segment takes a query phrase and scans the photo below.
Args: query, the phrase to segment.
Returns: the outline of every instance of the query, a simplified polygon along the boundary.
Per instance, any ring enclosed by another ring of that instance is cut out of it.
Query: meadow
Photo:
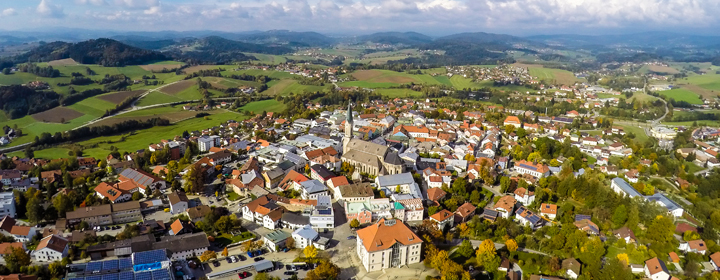
[[[693,75],[686,78],[677,80],[677,84],[682,88],[692,91],[708,99],[717,98],[720,93],[720,74],[716,74],[712,74],[698,75]]]
[[[281,112],[286,109],[286,105],[277,101],[274,99],[269,99],[267,100],[257,101],[251,102],[240,108],[240,110],[244,111],[248,111],[252,112],[256,114],[262,113],[263,111],[268,112]]]
[[[659,94],[668,98],[672,98],[676,101],[683,101],[687,102],[691,104],[703,104],[703,101],[699,98],[698,94],[683,88],[678,88],[680,89],[675,89],[663,91],[658,92]]]
[[[576,78],[572,72],[564,70],[559,69],[545,68],[541,66],[532,66],[532,65],[528,67],[529,71],[529,74],[541,80],[554,81],[559,84],[566,85],[571,85],[581,80]]]
[[[111,152],[110,147],[115,146],[121,151],[125,151],[132,152],[138,150],[147,148],[149,144],[158,143],[160,140],[172,138],[177,135],[181,135],[183,131],[202,130],[214,126],[231,119],[239,121],[248,117],[237,113],[224,110],[208,117],[208,119],[202,118],[194,118],[176,123],[168,126],[159,126],[118,135],[100,137],[78,142],[74,144],[84,147],[83,151],[86,156],[90,156],[98,158],[104,158]],[[35,152],[38,157],[42,155],[67,157],[68,147],[55,147],[50,149],[40,150]]]

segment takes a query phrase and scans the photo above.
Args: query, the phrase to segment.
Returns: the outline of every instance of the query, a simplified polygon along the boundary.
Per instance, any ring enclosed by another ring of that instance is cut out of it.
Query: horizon
[[[416,32],[434,37],[467,32],[481,32],[519,36],[548,35],[622,35],[649,32],[666,32],[710,36],[720,36],[720,19],[714,16],[720,9],[720,5],[707,0],[689,6],[681,1],[663,1],[662,8],[656,0],[626,1],[614,0],[601,3],[578,3],[572,0],[557,0],[553,2],[541,2],[534,0],[518,0],[510,2],[499,0],[474,1],[460,0],[370,0],[366,1],[348,0],[255,0],[245,1],[213,0],[200,3],[188,0],[35,0],[0,4],[0,17],[4,19],[4,32],[41,32],[49,27],[69,29],[93,27],[93,32],[195,32],[210,31],[234,33],[261,30],[276,30],[311,31],[329,35],[344,34],[348,36],[364,35],[379,32]]]

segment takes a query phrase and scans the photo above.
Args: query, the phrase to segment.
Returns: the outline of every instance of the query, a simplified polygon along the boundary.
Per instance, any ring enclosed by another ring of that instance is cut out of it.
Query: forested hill
[[[169,58],[164,54],[127,45],[115,40],[102,38],[101,39],[91,40],[76,43],[54,42],[42,45],[24,54],[18,56],[14,59],[16,63],[35,62],[44,62],[61,59],[71,58],[79,63],[86,64],[97,64],[110,67],[130,65],[136,65],[145,64],[152,61],[165,60]]]

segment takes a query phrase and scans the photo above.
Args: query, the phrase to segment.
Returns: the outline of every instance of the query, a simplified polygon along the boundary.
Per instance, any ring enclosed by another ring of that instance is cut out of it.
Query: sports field
[[[668,98],[672,98],[676,101],[685,101],[691,104],[703,104],[703,101],[699,98],[698,94],[691,91],[683,88],[678,88],[680,89],[675,89],[663,91],[658,92],[659,94]]]

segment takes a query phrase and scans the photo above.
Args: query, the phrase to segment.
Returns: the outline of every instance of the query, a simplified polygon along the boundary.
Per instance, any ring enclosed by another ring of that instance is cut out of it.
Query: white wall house
[[[32,254],[35,261],[42,262],[50,262],[59,261],[66,257],[68,253],[69,247],[69,241],[66,239],[57,235],[51,235],[42,239],[39,243],[36,249]]]

